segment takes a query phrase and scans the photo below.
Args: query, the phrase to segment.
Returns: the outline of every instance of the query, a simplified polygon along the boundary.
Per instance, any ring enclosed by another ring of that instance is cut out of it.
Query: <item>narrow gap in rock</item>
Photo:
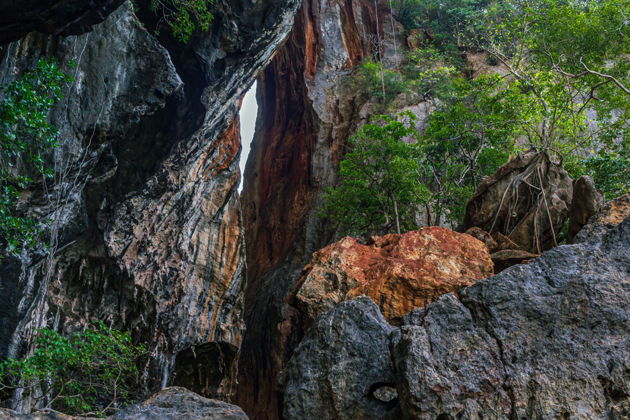
[[[257,114],[258,114],[258,104],[256,99],[257,81],[255,81],[246,93],[239,113],[241,132],[241,139],[242,149],[239,163],[241,175],[241,181],[239,187],[239,193],[242,192],[243,186],[243,179],[245,170],[245,166],[247,161],[255,131]]]

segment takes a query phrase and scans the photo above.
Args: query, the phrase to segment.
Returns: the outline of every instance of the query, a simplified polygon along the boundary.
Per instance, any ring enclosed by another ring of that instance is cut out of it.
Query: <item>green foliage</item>
[[[593,179],[596,185],[604,194],[607,199],[612,199],[630,192],[630,156],[630,136],[624,142],[618,145],[612,150],[602,150],[587,157],[570,157],[565,163],[565,167],[574,178],[584,175],[590,175]]]
[[[397,21],[401,23],[406,29],[415,29],[419,27],[418,16],[420,16],[423,10],[423,0],[390,0]]]
[[[22,247],[33,248],[37,243],[38,230],[35,221],[18,215],[16,208],[21,190],[27,187],[33,180],[29,177],[34,175],[48,177],[52,175],[51,170],[45,166],[44,155],[57,146],[57,129],[48,122],[48,113],[56,101],[61,98],[62,86],[71,79],[62,72],[54,61],[41,59],[35,69],[25,73],[20,79],[2,87],[2,100],[0,104],[0,239],[10,252],[18,253]],[[19,175],[25,172],[31,176]]]
[[[434,47],[426,46],[426,47],[414,49],[406,54],[406,59],[402,69],[402,73],[407,87],[407,91],[412,93],[413,96],[419,100],[429,100],[436,97],[447,95],[451,87],[451,79],[456,76],[458,72],[457,67],[452,61],[441,52]]]
[[[438,225],[446,221],[456,224],[463,219],[465,206],[484,176],[492,175],[500,166],[506,162],[515,149],[515,138],[519,134],[518,126],[513,122],[519,118],[519,107],[512,101],[513,89],[502,89],[504,82],[499,75],[486,75],[473,80],[455,79],[449,95],[444,97],[429,118],[427,129],[421,139],[420,146],[425,160],[423,182],[430,187],[433,194],[434,223]]]
[[[385,68],[381,63],[370,60],[365,60],[358,68],[352,82],[353,84],[370,97],[377,98],[381,104],[388,104],[399,95],[406,92],[408,88],[402,75],[396,70]]]
[[[45,406],[68,414],[90,414],[102,416],[117,408],[133,402],[138,393],[138,385],[139,371],[136,364],[137,360],[146,353],[144,347],[133,345],[129,334],[112,329],[99,322],[96,328],[64,337],[54,330],[43,329],[38,332],[35,341],[33,354],[23,359],[8,359],[0,364],[0,390],[6,393],[16,389],[22,389],[24,394],[46,401]]]
[[[516,86],[522,94],[512,96],[522,109],[518,123],[530,146],[555,152],[572,166],[574,176],[580,175],[579,168],[585,173],[592,173],[609,193],[623,191],[623,186],[612,179],[622,175],[610,173],[605,176],[604,172],[624,169],[624,157],[615,151],[620,140],[630,137],[630,61],[626,58],[630,47],[630,0],[581,0],[559,2],[554,0],[509,0],[491,8],[476,29],[474,41],[501,62],[510,73],[512,86]],[[589,150],[598,150],[598,155],[585,159],[574,157],[590,155]]]
[[[410,101],[432,100],[436,108],[429,118],[426,130],[415,145],[405,152],[410,169],[405,182],[398,180],[399,185],[421,193],[415,201],[408,201],[403,225],[406,230],[413,224],[411,214],[423,203],[433,224],[461,222],[466,204],[483,177],[492,174],[516,152],[531,149],[544,150],[558,157],[574,177],[589,173],[609,198],[628,192],[630,121],[630,61],[627,56],[630,46],[630,0],[510,0],[503,2],[455,0],[437,1],[394,0],[394,7],[407,27],[421,27],[427,35],[424,47],[409,53],[401,68],[388,70],[375,63],[364,64],[357,74],[366,95],[379,99],[385,111],[393,99],[402,93]],[[383,189],[356,180],[361,170],[361,158],[367,162],[374,157],[355,154],[342,163],[342,185],[327,195],[326,212],[343,225],[346,232],[375,232],[391,225],[390,210],[374,211],[383,200],[373,193]],[[455,57],[462,50],[486,51],[489,60],[501,66],[502,74],[476,76],[474,80],[461,79],[463,68]],[[366,126],[352,141],[353,146],[383,139],[382,126]],[[378,169],[385,173],[390,165]]]
[[[406,28],[411,29],[419,28],[424,30],[434,44],[443,50],[456,49],[460,44],[460,34],[465,32],[466,27],[476,20],[490,3],[490,0],[391,0],[397,18]]]
[[[379,106],[379,111],[386,112],[394,100],[402,95],[408,101],[428,100],[449,89],[451,77],[457,72],[456,67],[449,63],[445,56],[436,49],[428,47],[411,51],[407,54],[403,66],[399,69],[387,69],[381,63],[370,60],[365,61],[359,65],[349,81],[352,89],[361,93],[365,99],[376,99]]]
[[[422,211],[426,214],[428,224],[456,224],[462,220],[465,206],[484,176],[493,174],[515,151],[515,139],[519,133],[518,125],[513,122],[519,117],[519,107],[512,101],[512,96],[520,93],[514,89],[504,89],[505,81],[499,75],[488,75],[471,81],[461,78],[453,79],[448,95],[444,95],[429,119],[424,135],[419,136],[414,128],[390,118],[381,117],[380,124],[366,124],[350,140],[352,150],[340,164],[341,183],[326,194],[323,213],[339,224],[340,232],[345,234],[362,235],[392,232],[396,226],[396,209],[402,232],[418,226],[417,218]]]
[[[150,7],[151,11],[159,15],[169,27],[174,37],[181,42],[188,42],[192,34],[196,30],[208,31],[214,18],[211,8],[215,0],[151,0]]]
[[[414,229],[416,213],[419,206],[426,203],[429,198],[429,192],[424,185],[418,182],[418,177],[421,170],[417,147],[407,142],[415,138],[415,130],[402,122],[383,116],[378,124],[365,124],[350,140],[351,151],[346,155],[340,166],[340,182],[338,186],[327,191],[322,214],[337,223],[340,233],[354,235],[382,234],[397,231],[405,231]]]

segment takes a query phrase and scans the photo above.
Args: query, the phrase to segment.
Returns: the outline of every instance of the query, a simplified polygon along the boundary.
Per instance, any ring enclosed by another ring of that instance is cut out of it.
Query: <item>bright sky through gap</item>
[[[241,193],[243,186],[243,178],[246,162],[251,148],[251,144],[254,135],[258,108],[256,97],[257,82],[256,80],[245,95],[242,106],[239,113],[240,118],[241,138],[242,149],[240,159],[241,182],[238,189]]]

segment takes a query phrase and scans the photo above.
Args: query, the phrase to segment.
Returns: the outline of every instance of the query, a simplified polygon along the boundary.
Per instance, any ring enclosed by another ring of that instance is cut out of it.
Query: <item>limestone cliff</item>
[[[394,62],[404,40],[400,26],[391,19],[385,2],[380,6],[377,19],[373,2],[365,0],[305,0],[297,14],[295,24],[287,42],[260,77],[258,90],[259,112],[256,133],[245,173],[243,208],[247,247],[248,283],[246,294],[246,332],[239,365],[239,402],[251,416],[257,419],[275,419],[278,415],[278,394],[276,390],[276,377],[296,343],[284,341],[281,324],[292,316],[285,301],[312,253],[330,242],[332,231],[317,218],[323,191],[335,181],[338,164],[348,137],[366,117],[364,106],[356,93],[349,90],[344,82],[351,69],[374,51],[374,38],[383,39],[380,51],[386,64]]]
[[[155,36],[150,13],[140,8],[136,14],[126,3],[86,34],[71,36],[31,34],[0,48],[0,83],[9,82],[43,56],[54,56],[75,79],[64,91],[64,98],[52,111],[51,120],[60,130],[60,146],[51,158],[58,174],[45,195],[39,185],[30,192],[28,213],[50,219],[50,251],[3,258],[0,264],[0,293],[3,303],[0,313],[0,356],[18,356],[27,351],[34,331],[46,325],[71,332],[99,319],[120,329],[131,330],[135,340],[146,343],[152,354],[145,371],[146,386],[156,388],[171,381],[173,371],[190,372],[199,367],[187,352],[193,346],[203,346],[207,364],[194,383],[183,373],[176,381],[208,395],[228,398],[233,394],[236,357],[243,331],[244,246],[238,193],[240,141],[235,113],[237,100],[289,33],[297,3],[291,0],[249,1],[216,1],[215,19],[210,32],[195,36],[187,45],[175,42],[166,30]],[[67,65],[71,59],[77,62],[76,69]]]

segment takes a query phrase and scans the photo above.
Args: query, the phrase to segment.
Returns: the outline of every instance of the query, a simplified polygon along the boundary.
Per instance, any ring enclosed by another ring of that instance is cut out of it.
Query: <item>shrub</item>
[[[407,90],[420,99],[427,100],[448,94],[452,84],[451,80],[458,73],[457,66],[452,61],[441,52],[435,48],[428,46],[421,48],[413,49],[406,54],[406,59],[402,71],[403,76],[407,86]]]
[[[614,148],[617,150],[602,150],[587,157],[572,157],[565,162],[565,166],[573,178],[576,178],[582,175],[590,175],[593,179],[596,185],[604,194],[607,199],[612,199],[624,194],[630,193],[630,177],[627,176],[630,172],[630,148],[629,141],[627,138],[625,142]]]
[[[392,5],[395,11],[396,18],[408,29],[422,28],[440,49],[446,50],[458,45],[458,38],[466,28],[484,9],[492,1],[488,0],[392,0]]]
[[[139,371],[136,364],[137,360],[146,353],[144,347],[133,345],[129,334],[112,329],[99,322],[95,328],[65,338],[54,330],[46,329],[39,330],[35,339],[33,354],[22,359],[8,359],[0,364],[0,390],[7,392],[14,390],[22,391],[24,396],[29,396],[41,401],[46,408],[51,408],[69,414],[93,414],[102,416],[117,408],[133,402],[138,395],[138,385]]]
[[[340,181],[337,187],[329,189],[325,195],[322,215],[328,217],[337,224],[340,233],[345,234],[364,236],[412,230],[416,226],[415,219],[419,206],[427,202],[429,198],[429,191],[418,181],[420,166],[416,145],[408,142],[416,137],[415,130],[404,123],[382,115],[377,123],[364,125],[349,141],[351,150],[340,164]]]
[[[370,60],[365,60],[357,69],[352,82],[365,96],[376,98],[385,107],[400,94],[407,92],[407,86],[403,77],[398,71],[385,68],[381,63]]]
[[[515,139],[519,133],[516,121],[520,119],[520,109],[513,96],[519,94],[510,88],[503,88],[504,84],[500,76],[496,75],[479,76],[476,80],[454,79],[450,94],[442,98],[436,109],[429,118],[428,125],[424,135],[421,139],[421,147],[426,163],[425,183],[431,188],[435,199],[433,203],[435,223],[439,225],[447,219],[455,224],[463,220],[465,206],[484,176],[491,175],[504,163],[515,149]]]
[[[174,37],[181,42],[188,42],[193,32],[198,29],[205,31],[209,30],[211,24],[214,18],[211,8],[215,0],[151,0],[150,5],[150,10],[157,14],[161,19],[170,29]]]

